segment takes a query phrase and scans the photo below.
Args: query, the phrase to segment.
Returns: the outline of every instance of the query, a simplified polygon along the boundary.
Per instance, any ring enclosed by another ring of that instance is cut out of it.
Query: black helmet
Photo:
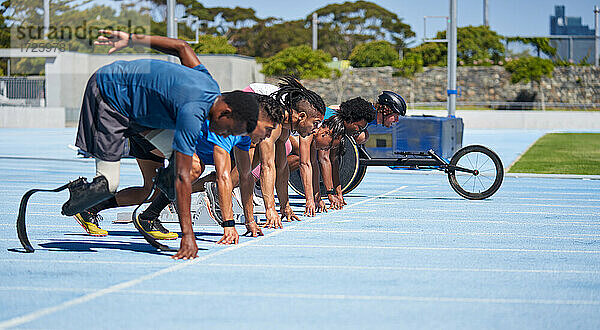
[[[397,113],[403,117],[406,113],[407,108],[406,103],[403,98],[399,95],[393,92],[389,91],[383,91],[378,98],[378,103],[386,106],[396,113]]]

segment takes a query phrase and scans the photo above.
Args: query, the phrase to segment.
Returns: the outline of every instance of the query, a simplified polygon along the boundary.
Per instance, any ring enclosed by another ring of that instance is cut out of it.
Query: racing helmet
[[[405,116],[407,108],[405,100],[401,96],[396,93],[389,91],[383,91],[378,97],[378,103],[382,105],[386,106],[396,113],[397,113],[401,116]]]

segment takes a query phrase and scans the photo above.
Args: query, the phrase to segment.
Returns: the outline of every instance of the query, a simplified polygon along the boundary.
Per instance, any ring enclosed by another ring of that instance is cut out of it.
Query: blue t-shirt
[[[333,116],[334,114],[335,116],[335,110],[331,109],[333,108],[327,107],[326,106],[326,110],[324,116],[324,120],[329,118]]]
[[[159,60],[143,59],[131,61],[118,61],[100,68],[97,72],[97,82],[99,90],[107,103],[137,124],[150,128],[161,129],[175,129],[173,149],[190,156],[194,153],[196,142],[200,133],[201,126],[207,117],[210,109],[220,93],[218,84],[203,65],[199,65],[192,69],[182,65]]]
[[[209,124],[209,120],[206,120],[203,124],[198,141],[196,145],[196,153],[203,162],[205,164],[214,165],[214,156],[213,152],[215,144],[229,153],[236,147],[244,151],[248,151],[251,146],[251,138],[248,136],[233,136],[223,137],[215,134],[208,130]]]

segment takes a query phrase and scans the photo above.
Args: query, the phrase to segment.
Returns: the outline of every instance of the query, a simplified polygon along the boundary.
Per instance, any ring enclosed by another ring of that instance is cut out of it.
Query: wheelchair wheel
[[[358,169],[357,174],[354,179],[347,187],[344,191],[343,189],[343,194],[345,194],[349,193],[355,189],[360,183],[363,179],[365,174],[366,174],[367,166],[363,165],[360,165]]]
[[[475,172],[471,173],[458,170],[448,170],[448,176],[449,182],[452,188],[461,196],[468,199],[479,200],[487,198],[493,195],[500,187],[503,181],[504,171],[502,163],[497,154],[491,150],[483,146],[477,145],[473,145],[462,148],[451,157],[450,165],[456,166],[468,169]]]
[[[344,140],[345,151],[339,158],[339,169],[340,183],[344,194],[354,189],[361,181],[355,182],[355,180],[359,174],[359,156],[358,149],[354,142],[348,137],[344,136],[345,142]],[[295,192],[304,197],[305,196],[302,181],[299,170],[290,172],[289,185]],[[321,179],[320,186],[321,196],[326,196],[326,190]]]

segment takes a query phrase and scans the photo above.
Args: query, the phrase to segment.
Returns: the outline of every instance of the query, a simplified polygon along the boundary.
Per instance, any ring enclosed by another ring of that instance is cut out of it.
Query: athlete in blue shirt
[[[257,126],[266,126],[270,128],[266,135],[254,132],[247,136],[232,136],[224,137],[216,135],[208,130],[209,122],[205,122],[197,144],[193,174],[193,180],[197,179],[204,170],[205,165],[214,165],[216,170],[215,174],[210,174],[193,184],[192,191],[196,192],[204,189],[203,182],[212,181],[208,187],[211,191],[207,192],[210,198],[215,198],[219,201],[211,201],[211,205],[220,205],[220,207],[211,209],[216,220],[222,224],[226,221],[233,221],[232,198],[233,182],[239,182],[247,230],[245,235],[249,234],[254,237],[261,236],[262,232],[254,220],[252,196],[252,190],[254,182],[251,172],[250,148],[253,140],[256,144],[264,138],[268,138],[271,130],[277,127],[283,120],[283,108],[277,101],[268,96],[258,95],[259,107],[259,117]],[[170,202],[162,192],[139,217],[144,221],[161,224],[158,219],[161,212]],[[174,234],[160,228],[149,233],[158,239],[168,239]],[[225,234],[218,243],[226,244],[238,242],[237,237],[233,238]],[[233,151],[237,171],[233,171],[231,155]]]
[[[100,38],[96,44],[111,44],[110,53],[132,44],[142,45],[180,57],[184,66],[157,60],[118,61],[101,68],[89,79],[83,102],[76,145],[96,158],[97,176],[106,180],[97,182],[107,184],[109,192],[115,192],[118,186],[120,159],[128,136],[150,129],[170,129],[175,130],[172,146],[176,163],[175,188],[180,223],[183,235],[179,251],[173,258],[196,258],[198,250],[191,224],[190,207],[192,157],[202,124],[206,119],[210,120],[209,130],[223,136],[248,134],[255,129],[258,116],[258,104],[254,95],[238,91],[220,94],[218,85],[198,59],[191,47],[183,41],[162,37],[127,34],[116,39]],[[92,219],[85,219],[78,212],[75,217],[86,230],[98,228]],[[84,209],[93,205],[85,205]]]

